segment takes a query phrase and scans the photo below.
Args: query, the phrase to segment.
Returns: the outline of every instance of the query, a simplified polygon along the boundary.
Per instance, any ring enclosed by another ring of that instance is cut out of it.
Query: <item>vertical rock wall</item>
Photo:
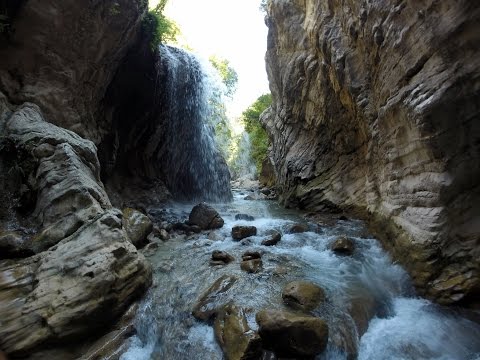
[[[267,67],[274,104],[264,115],[263,120],[273,141],[272,156],[286,205],[318,210],[342,208],[354,210],[369,218],[376,233],[382,236],[385,245],[409,270],[420,292],[441,303],[478,303],[480,288],[480,52],[480,7],[477,2],[465,0],[375,0],[371,1],[319,0],[270,0],[266,22],[269,27]]]

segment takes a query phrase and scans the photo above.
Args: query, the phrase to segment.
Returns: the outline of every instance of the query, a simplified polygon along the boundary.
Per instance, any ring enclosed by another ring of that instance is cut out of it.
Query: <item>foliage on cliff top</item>
[[[146,34],[151,37],[150,42],[151,49],[154,50],[162,43],[175,41],[180,32],[178,25],[172,20],[166,17],[163,13],[168,0],[160,0],[157,6],[150,10],[145,16],[142,23],[143,29]]]
[[[269,139],[267,134],[260,121],[260,114],[271,105],[272,101],[271,94],[263,94],[255,102],[242,113],[242,119],[246,130],[250,137],[251,145],[251,155],[256,166],[258,174],[261,172],[262,164],[267,155],[267,151],[269,144]]]

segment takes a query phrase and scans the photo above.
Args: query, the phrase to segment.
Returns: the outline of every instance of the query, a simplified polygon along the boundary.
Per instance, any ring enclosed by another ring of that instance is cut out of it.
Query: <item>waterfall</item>
[[[207,78],[198,59],[192,54],[177,48],[161,45],[157,65],[158,97],[159,104],[158,121],[162,123],[161,127],[156,129],[162,141],[154,148],[156,159],[161,162],[164,177],[170,190],[177,199],[192,200],[223,201],[231,199],[230,178],[228,167],[214,141],[213,130],[210,120],[215,114],[211,101],[211,83]]]

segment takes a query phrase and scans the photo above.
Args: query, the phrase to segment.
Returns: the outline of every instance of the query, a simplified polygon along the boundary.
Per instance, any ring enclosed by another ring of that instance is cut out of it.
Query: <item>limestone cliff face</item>
[[[22,4],[9,12],[11,25],[11,32],[0,35],[0,88],[14,105],[29,101],[39,105],[48,121],[73,131],[97,143],[110,127],[98,119],[99,105],[119,65],[129,48],[133,43],[140,28],[141,15],[146,11],[147,1],[140,0],[76,1],[72,0],[31,0],[27,1],[6,1],[7,6],[11,3]]]
[[[273,140],[272,158],[286,205],[318,210],[341,208],[358,211],[369,218],[377,234],[383,234],[384,244],[409,270],[419,291],[444,304],[477,302],[480,286],[480,84],[480,7],[475,1],[459,0],[376,0],[370,1],[270,0],[266,22],[269,27],[267,69],[274,102],[262,119]]]

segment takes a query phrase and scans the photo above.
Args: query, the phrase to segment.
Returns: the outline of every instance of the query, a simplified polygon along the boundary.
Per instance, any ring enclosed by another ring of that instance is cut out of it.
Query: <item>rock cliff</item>
[[[349,209],[368,218],[376,234],[381,236],[385,245],[410,272],[419,292],[443,304],[479,305],[480,287],[480,109],[480,6],[475,1],[461,0],[376,0],[370,1],[270,0],[266,20],[269,30],[266,59],[273,104],[262,118],[273,141],[271,155],[286,205],[315,210]]]

